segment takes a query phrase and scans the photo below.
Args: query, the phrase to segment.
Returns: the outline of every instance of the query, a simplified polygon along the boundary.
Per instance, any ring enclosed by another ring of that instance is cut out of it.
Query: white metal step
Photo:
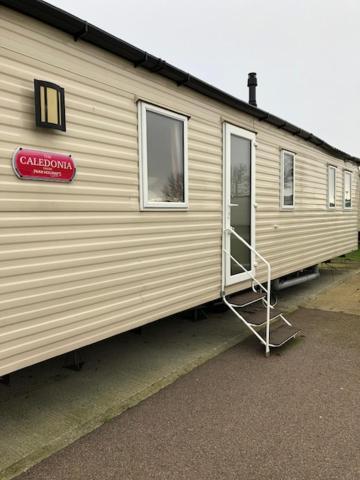
[[[238,307],[242,308],[255,303],[258,302],[266,297],[266,294],[263,292],[254,292],[253,290],[249,290],[249,291],[240,292],[234,295],[231,295],[228,299],[229,303],[231,303],[234,307],[238,308]]]
[[[295,338],[300,332],[300,330],[292,326],[288,325],[284,323],[275,329],[273,325],[270,328],[270,335],[269,346],[273,348],[281,347],[290,340]],[[263,331],[261,336],[265,339],[265,331]]]
[[[261,326],[266,324],[267,318],[267,312],[266,308],[258,308],[260,309],[247,310],[241,311],[241,315],[243,316],[247,323],[253,326]],[[270,311],[270,321],[272,321],[279,317],[282,312],[277,309],[273,308]]]

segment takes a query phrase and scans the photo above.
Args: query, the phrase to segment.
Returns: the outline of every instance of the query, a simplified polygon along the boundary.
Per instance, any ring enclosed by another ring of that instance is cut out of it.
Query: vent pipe
[[[247,84],[249,88],[249,101],[248,103],[253,106],[257,107],[256,94],[257,81],[257,77],[255,72],[252,72],[248,74],[248,82]]]

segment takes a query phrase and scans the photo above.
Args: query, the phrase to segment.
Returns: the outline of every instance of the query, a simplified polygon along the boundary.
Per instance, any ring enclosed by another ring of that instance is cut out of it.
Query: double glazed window
[[[295,204],[295,156],[293,153],[283,150],[281,153],[281,208],[293,208]]]
[[[345,209],[349,209],[352,208],[352,173],[348,171],[344,171],[343,194],[343,200],[344,204],[343,205]]]
[[[187,117],[143,102],[139,102],[139,110],[140,182],[140,201],[142,209],[151,208],[186,208],[188,204],[187,123]],[[280,201],[282,209],[292,209],[295,205],[295,154],[285,150],[281,150],[281,164]],[[336,167],[328,164],[327,191],[327,208],[336,208]],[[343,183],[343,209],[352,209],[352,175],[350,171],[344,170]]]
[[[328,208],[336,208],[336,173],[337,169],[335,166],[329,165],[328,168]],[[343,175],[343,209],[352,209],[352,172],[344,170]]]
[[[329,165],[328,168],[328,208],[335,208],[336,206],[336,167]]]
[[[141,179],[141,208],[182,208],[187,207],[187,117],[141,102],[139,106],[140,124],[140,147],[141,169],[140,175]]]

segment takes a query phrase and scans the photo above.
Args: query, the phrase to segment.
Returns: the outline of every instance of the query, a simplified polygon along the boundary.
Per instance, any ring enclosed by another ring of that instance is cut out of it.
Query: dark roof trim
[[[179,85],[183,85],[197,92],[275,126],[303,139],[324,150],[328,153],[336,157],[360,163],[360,159],[333,147],[314,135],[278,117],[258,108],[254,107],[243,101],[199,79],[138,48],[131,45],[126,42],[79,18],[41,0],[0,0],[0,4],[44,22],[73,36],[75,40],[81,39],[117,55],[131,62],[136,66],[141,66],[150,71],[158,74],[175,82]]]

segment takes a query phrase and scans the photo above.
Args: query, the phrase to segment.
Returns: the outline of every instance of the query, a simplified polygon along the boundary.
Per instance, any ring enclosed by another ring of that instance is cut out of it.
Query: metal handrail
[[[226,254],[239,266],[242,270],[250,276],[254,283],[255,282],[266,294],[267,292],[267,290],[263,284],[257,280],[255,276],[253,275],[251,271],[247,270],[242,264],[240,264],[236,258],[232,256],[230,252],[225,249],[223,249]]]
[[[252,273],[245,269],[223,246],[223,251],[243,269],[266,293],[267,298],[266,301],[267,312],[266,327],[266,338],[265,342],[266,352],[266,356],[269,356],[270,352],[270,349],[269,345],[270,341],[270,315],[271,281],[271,266],[269,262],[259,253],[245,240],[240,236],[237,233],[233,228],[228,227],[224,229],[224,233],[228,232],[233,235],[239,240],[265,264],[267,268],[267,289],[252,275]]]

